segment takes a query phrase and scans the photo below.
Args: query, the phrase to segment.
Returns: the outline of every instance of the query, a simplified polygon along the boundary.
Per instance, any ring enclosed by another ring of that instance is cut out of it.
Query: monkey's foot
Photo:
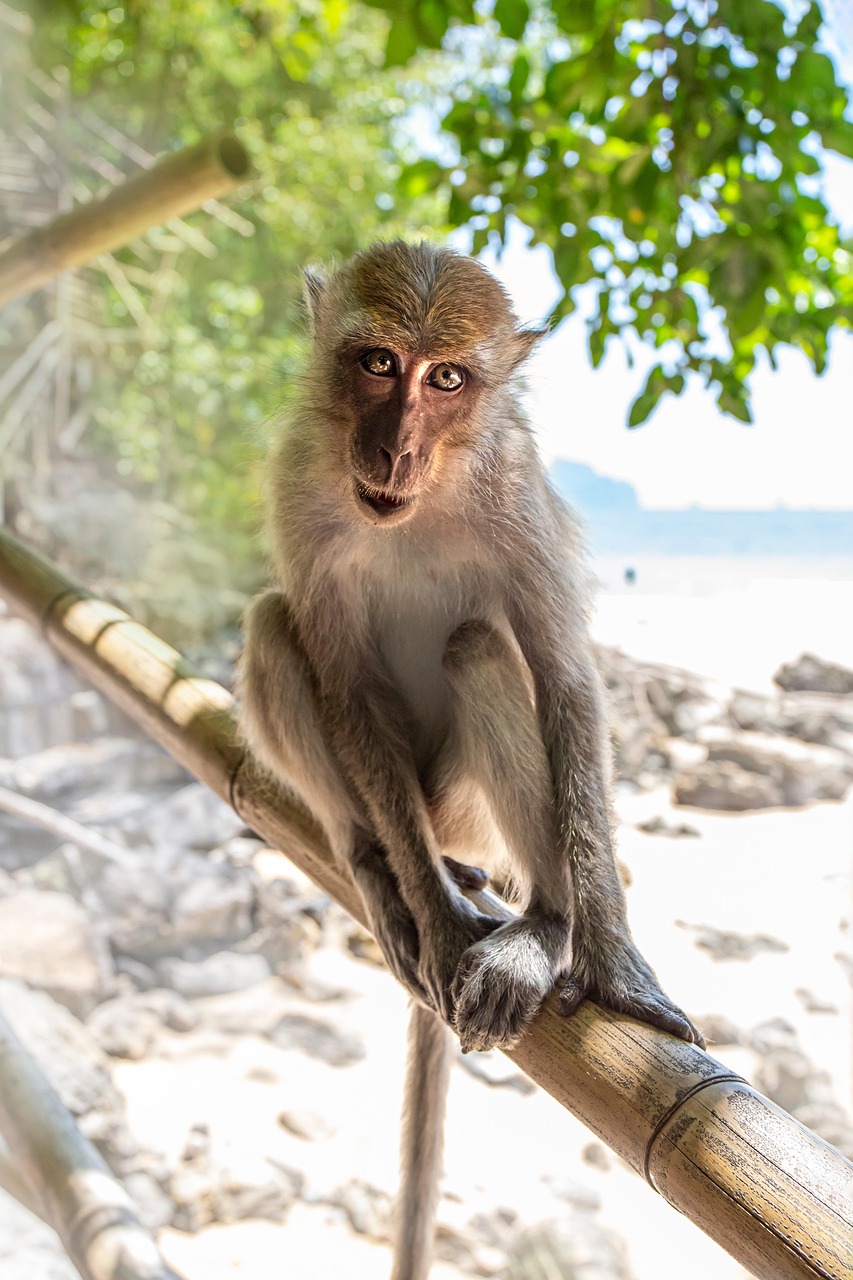
[[[683,1040],[705,1047],[704,1038],[682,1010],[662,991],[654,973],[628,937],[614,950],[612,943],[598,965],[590,965],[586,972],[573,968],[562,987],[559,1004],[563,1016],[570,1016],[586,998],[604,1007],[657,1027]]]
[[[536,1013],[565,961],[568,938],[568,924],[562,920],[543,921],[525,916],[502,925],[487,938],[469,947],[459,962],[452,989],[455,1007],[454,1025],[460,1037],[463,1052],[510,1047],[518,1040]]]
[[[439,912],[423,925],[419,979],[429,996],[430,1004],[449,1025],[454,1025],[454,1000],[451,989],[461,956],[475,943],[479,942],[497,929],[500,921],[482,914],[462,896],[454,900],[448,899]]]
[[[484,888],[488,882],[489,876],[487,872],[481,868],[461,863],[449,857],[444,857],[443,861],[452,878],[459,887],[477,890]]]

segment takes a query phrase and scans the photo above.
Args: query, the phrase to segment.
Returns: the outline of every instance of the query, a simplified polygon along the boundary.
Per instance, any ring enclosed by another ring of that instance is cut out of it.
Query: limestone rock
[[[813,654],[806,652],[793,662],[782,664],[773,677],[774,682],[785,690],[807,690],[846,695],[853,693],[853,670],[838,664],[826,661]]]
[[[673,783],[673,802],[678,805],[715,810],[738,811],[776,807],[784,804],[784,793],[781,787],[768,777],[748,772],[731,762],[721,761],[706,761],[679,773]]]
[[[159,961],[156,967],[158,976],[164,984],[188,999],[225,994],[244,990],[270,977],[271,969],[264,957],[258,954],[242,954],[221,951],[197,962],[186,961],[175,957],[167,957]]]
[[[83,909],[75,900],[67,895],[24,888],[14,895],[0,899],[0,975],[23,980],[31,986],[45,991],[82,1017],[109,992],[114,973],[109,951]]]
[[[286,1014],[269,1032],[269,1038],[281,1048],[295,1048],[332,1066],[344,1067],[365,1057],[365,1048],[359,1037],[339,1031],[331,1025],[316,1018],[300,1014]]]

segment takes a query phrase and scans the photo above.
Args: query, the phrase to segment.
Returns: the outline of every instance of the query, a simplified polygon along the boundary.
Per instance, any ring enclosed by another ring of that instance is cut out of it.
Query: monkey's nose
[[[404,484],[411,474],[413,459],[411,451],[407,450],[402,451],[390,450],[384,446],[380,446],[377,452],[377,457],[374,469],[374,477],[377,482],[386,485],[398,486]]]

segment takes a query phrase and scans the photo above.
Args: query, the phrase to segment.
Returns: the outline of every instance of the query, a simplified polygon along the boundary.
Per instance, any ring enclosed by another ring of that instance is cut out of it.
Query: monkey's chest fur
[[[368,626],[390,680],[405,709],[411,727],[412,745],[418,770],[425,776],[451,731],[452,699],[443,664],[448,640],[459,625],[474,618],[490,622],[506,634],[511,634],[499,587],[474,564],[413,554],[391,557],[370,570]]]

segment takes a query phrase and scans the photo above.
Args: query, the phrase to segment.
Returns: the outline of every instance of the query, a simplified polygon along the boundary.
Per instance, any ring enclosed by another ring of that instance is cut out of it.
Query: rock
[[[176,1206],[172,1224],[178,1229],[194,1232],[213,1222],[227,1223],[249,1218],[263,1218],[280,1222],[302,1189],[303,1176],[272,1161],[256,1157],[235,1158],[225,1165],[217,1163],[212,1156],[208,1130],[203,1124],[192,1127],[180,1160],[169,1181],[169,1192]]]
[[[318,1019],[303,1014],[286,1014],[268,1033],[268,1038],[281,1048],[295,1048],[332,1066],[341,1067],[349,1065],[364,1058],[365,1048],[359,1037],[341,1031]]]
[[[378,1242],[387,1241],[390,1237],[390,1227],[392,1207],[392,1200],[387,1194],[360,1180],[353,1180],[336,1189],[328,1199],[328,1203],[342,1209],[354,1231]]]
[[[243,955],[232,952],[218,952],[201,961],[194,962],[172,957],[165,957],[157,963],[156,972],[161,982],[188,999],[225,994],[244,990],[270,977],[272,972],[269,965],[262,955]]]
[[[218,846],[243,830],[243,822],[229,806],[201,783],[191,783],[154,805],[125,829],[137,839],[162,848],[179,846],[188,849],[207,851]]]
[[[125,975],[139,991],[146,991],[157,987],[157,977],[153,969],[149,966],[128,956],[118,954],[115,959],[116,972],[120,975]]]
[[[841,1151],[849,1158],[853,1157],[853,1123],[833,1095],[830,1077],[811,1062],[800,1047],[794,1027],[780,1017],[761,1024],[753,1029],[748,1042],[760,1059],[760,1066],[754,1076],[754,1084],[776,1103]]]
[[[660,668],[654,673],[648,672],[645,684],[645,695],[652,711],[662,723],[668,736],[695,739],[697,732],[706,725],[720,719],[720,705],[705,682],[693,674]]]
[[[745,771],[734,763],[723,761],[706,761],[678,773],[673,784],[673,804],[711,810],[742,811],[778,807],[784,805],[784,790],[770,778]]]
[[[585,1185],[563,1175],[545,1176],[542,1181],[557,1198],[582,1209],[595,1210],[601,1206],[601,1197],[597,1192]]]
[[[735,959],[740,960],[748,960],[762,952],[784,953],[790,949],[785,942],[764,934],[741,934],[734,931],[721,930],[708,925],[692,925],[676,919],[676,925],[696,934],[695,945],[709,952],[714,960],[719,961]]]
[[[636,829],[644,833],[672,838],[699,837],[701,834],[697,828],[685,823],[668,823],[663,817],[658,815],[643,822],[636,824]]]
[[[833,747],[849,756],[853,754],[853,703],[840,698],[811,693],[789,694],[783,699],[770,697],[738,690],[732,696],[728,709],[729,718],[736,728],[769,734],[782,735],[806,742]]]
[[[160,989],[115,998],[100,1005],[89,1015],[86,1024],[101,1047],[109,1056],[138,1060],[144,1056],[163,1027],[182,1032],[190,1031],[198,1024],[198,1013],[187,1001],[173,991]]]
[[[513,1089],[524,1095],[535,1093],[537,1087],[530,1079],[519,1072],[510,1068],[507,1060],[504,1055],[495,1051],[476,1051],[464,1054],[459,1049],[456,1055],[457,1061],[462,1068],[477,1079],[492,1087]]]
[[[682,770],[674,779],[674,797],[677,804],[711,809],[740,810],[802,805],[811,801],[843,799],[853,783],[853,762],[838,750],[745,731],[736,738],[717,739],[708,744],[706,760]]]
[[[604,1172],[609,1171],[612,1166],[612,1159],[606,1148],[599,1142],[591,1142],[581,1149],[581,1158],[592,1167]]]
[[[138,850],[128,864],[97,867],[90,859],[91,873],[87,883],[100,902],[106,918],[106,927],[115,951],[151,966],[164,956],[186,955],[198,958],[248,937],[253,929],[255,881],[252,871],[235,868],[226,863],[212,864],[199,855],[179,849]]]
[[[839,1014],[838,1006],[822,999],[806,988],[800,987],[796,989],[795,994],[807,1012],[825,1014]]]
[[[778,722],[779,708],[777,700],[751,691],[735,690],[729,702],[727,710],[729,718],[736,727],[743,730],[751,730],[765,732],[773,732]]]
[[[171,990],[163,989],[154,989],[139,998],[140,1006],[153,1009],[164,1026],[171,1030],[182,1033],[194,1030],[199,1022],[199,1015],[195,1007],[179,994]]]
[[[330,901],[323,895],[317,894],[307,897],[287,879],[279,878],[268,882],[261,881],[258,888],[256,918],[258,931],[251,941],[252,948],[262,952],[276,971],[285,969],[306,959],[316,948],[322,937],[322,923]]]
[[[321,930],[314,920],[306,916],[296,916],[279,926],[271,926],[258,930],[245,941],[235,944],[235,950],[242,953],[261,954],[275,974],[286,976],[293,966],[299,966],[316,948],[321,938]]]
[[[226,866],[218,874],[211,874],[191,880],[175,898],[171,913],[173,944],[184,945],[193,939],[224,939],[235,940],[245,937],[251,929],[254,892],[251,874],[237,874]]]
[[[696,1022],[703,1034],[708,1044],[721,1045],[735,1045],[744,1043],[745,1037],[744,1032],[724,1014],[716,1014],[712,1013],[697,1018]]]
[[[832,749],[789,741],[768,738],[762,735],[746,733],[736,739],[713,742],[708,747],[708,762],[731,762],[748,772],[769,778],[780,788],[786,805],[795,806],[819,799],[842,800],[853,783],[853,764],[841,753]]]
[[[538,1223],[524,1230],[511,1247],[505,1274],[506,1280],[552,1280],[556,1277],[581,1277],[585,1280],[633,1280],[624,1244],[616,1234],[605,1229],[589,1211],[576,1210],[564,1220]]]
[[[156,1037],[161,1025],[155,1012],[123,999],[113,999],[98,1007],[87,1019],[87,1026],[102,1049],[110,1056],[134,1060],[143,1058]]]
[[[162,750],[151,743],[132,738],[102,737],[92,742],[74,742],[48,748],[40,752],[12,761],[0,761],[0,784],[27,796],[48,803],[53,803],[76,792],[84,794],[108,789],[119,791],[130,790],[137,786],[164,786],[186,775]]]
[[[810,653],[803,653],[796,661],[782,665],[773,676],[773,681],[784,690],[800,690],[817,691],[845,695],[853,693],[853,670],[835,663],[828,662]]]
[[[334,1135],[334,1129],[322,1115],[308,1110],[300,1110],[288,1109],[279,1113],[277,1120],[280,1126],[292,1135],[307,1141],[316,1141],[326,1139]]]
[[[0,976],[22,979],[33,987],[46,991],[74,1012],[83,1016],[108,993],[115,974],[109,951],[80,905],[67,895],[25,888],[12,896],[0,898]]]

